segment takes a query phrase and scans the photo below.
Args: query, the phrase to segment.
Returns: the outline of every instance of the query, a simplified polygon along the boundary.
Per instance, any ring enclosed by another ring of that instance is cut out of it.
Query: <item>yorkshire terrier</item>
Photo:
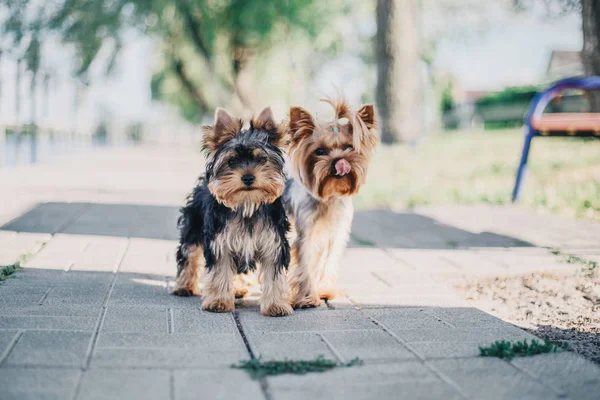
[[[291,107],[289,118],[289,157],[293,178],[287,181],[283,198],[287,212],[292,218],[296,235],[291,250],[292,266],[288,275],[291,288],[291,303],[294,308],[318,307],[323,299],[333,299],[338,293],[336,282],[341,257],[348,241],[354,212],[351,197],[357,193],[365,181],[369,161],[377,142],[374,105],[364,105],[357,112],[353,111],[343,99],[336,102],[326,99],[327,103],[333,106],[335,113],[335,120],[326,122],[317,121],[308,111],[299,107]]]
[[[285,185],[284,158],[280,145],[285,135],[285,130],[274,122],[271,109],[266,107],[258,117],[251,121],[249,128],[243,128],[242,120],[235,119],[222,109],[216,111],[214,126],[205,127],[203,133],[203,147],[208,156],[205,175],[189,197],[186,206],[182,208],[178,224],[180,229],[180,242],[176,256],[178,268],[176,284],[172,294],[181,296],[200,295],[198,283],[201,279],[203,300],[202,309],[215,312],[230,312],[234,310],[234,297],[243,297],[247,292],[237,275],[254,271],[259,264],[259,280],[262,285],[262,296],[260,300],[260,313],[269,316],[282,316],[291,314],[293,310],[289,302],[289,288],[285,275],[290,259],[290,248],[286,236],[290,227],[281,198]]]

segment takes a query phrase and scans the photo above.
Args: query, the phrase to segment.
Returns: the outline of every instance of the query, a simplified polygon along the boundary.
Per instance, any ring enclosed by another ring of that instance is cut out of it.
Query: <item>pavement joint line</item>
[[[93,333],[92,338],[88,347],[85,358],[84,371],[89,368],[93,356],[95,352],[96,346],[99,336],[100,331],[103,325],[107,312],[107,305],[117,280],[118,274],[118,270],[123,259],[125,254],[123,251],[123,256],[121,257],[117,266],[117,271],[113,273],[110,285],[105,295]],[[127,242],[127,249],[129,245],[129,239]]]
[[[76,399],[79,398],[81,390],[83,379],[85,373],[85,369],[81,369],[77,381],[77,383],[74,390],[72,399],[74,400],[78,400]]]
[[[130,244],[130,240],[128,237],[123,244],[122,247],[121,251],[112,269],[112,271],[115,275],[117,273],[121,265],[126,253],[129,248]]]
[[[523,373],[533,379],[533,380],[538,382],[543,386],[548,388],[560,397],[564,398],[569,397],[567,393],[563,391],[555,389],[553,386],[548,385],[537,375],[533,373],[521,368],[509,361],[505,360],[504,361],[520,372]]]
[[[345,361],[344,357],[337,351],[329,340],[321,333],[316,333],[338,360],[340,363],[344,363]]]
[[[169,369],[169,396],[170,400],[175,400],[175,380],[174,371],[171,369]]]
[[[391,331],[389,328],[379,321],[369,315],[369,318],[385,332],[392,337],[414,355],[431,371],[441,380],[450,386],[459,393],[462,397],[466,399],[470,399],[470,397],[464,392],[460,386],[435,368],[427,362],[426,358],[410,346],[409,343],[402,339]]]
[[[373,271],[371,271],[371,275],[372,275],[378,280],[388,287],[391,288],[392,288],[392,285],[384,279],[378,275]]]
[[[38,302],[38,306],[42,306],[44,302],[47,298],[50,293],[52,292],[53,288],[54,287],[49,287],[41,297]]]
[[[0,356],[0,367],[2,367],[12,351],[24,333],[24,330],[19,330],[15,335],[4,351]]]
[[[458,327],[447,321],[441,317],[440,317],[434,313],[426,311],[427,310],[421,310],[424,314],[428,315],[436,319],[449,327],[457,329]]]
[[[89,345],[87,350],[84,363],[83,370],[87,370],[91,364],[91,360],[95,352],[96,345],[98,340],[100,331],[103,325],[107,312],[107,308],[102,306],[96,325]]]
[[[237,311],[234,310],[231,314],[236,325],[238,331],[243,341],[247,351],[251,359],[257,359],[252,349],[249,341],[245,334],[242,324]],[[259,379],[260,388],[266,400],[272,400],[272,397],[268,383],[265,377]]]
[[[173,309],[168,307],[166,316],[167,320],[167,330],[169,334],[173,334],[175,330],[174,327],[174,318]]]

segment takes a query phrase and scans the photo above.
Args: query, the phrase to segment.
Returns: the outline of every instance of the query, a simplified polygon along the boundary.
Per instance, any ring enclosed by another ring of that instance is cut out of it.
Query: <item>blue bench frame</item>
[[[532,139],[537,136],[541,136],[541,133],[532,126],[532,120],[540,118],[544,110],[551,100],[566,89],[588,89],[586,90],[600,89],[600,76],[585,78],[570,78],[559,81],[554,84],[545,91],[537,93],[530,105],[527,113],[525,117],[525,139],[522,154],[517,173],[514,188],[512,194],[512,201],[514,202],[518,200],[524,181],[524,177],[526,173],[528,157]],[[565,132],[564,134],[554,132],[552,136],[577,136],[577,134],[573,135],[569,135]]]

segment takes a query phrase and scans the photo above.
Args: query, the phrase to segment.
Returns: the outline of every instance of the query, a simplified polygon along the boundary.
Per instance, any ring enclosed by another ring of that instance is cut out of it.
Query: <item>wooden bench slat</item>
[[[549,132],[568,132],[585,131],[600,132],[600,113],[559,113],[555,114],[543,114],[539,119],[532,119],[531,123],[533,128],[538,131]]]

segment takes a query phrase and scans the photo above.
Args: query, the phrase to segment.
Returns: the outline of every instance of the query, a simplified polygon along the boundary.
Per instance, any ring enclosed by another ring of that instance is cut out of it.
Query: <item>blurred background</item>
[[[0,0],[0,167],[8,168],[31,163],[50,162],[59,157],[99,147],[150,144],[165,146],[195,146],[200,140],[200,126],[211,122],[215,106],[224,107],[244,118],[270,104],[278,118],[284,118],[290,105],[302,105],[324,116],[328,111],[318,99],[341,91],[354,106],[373,101],[378,108],[382,143],[372,166],[367,185],[356,200],[356,207],[397,209],[430,204],[508,204],[522,145],[522,119],[533,96],[552,82],[569,76],[600,75],[600,5],[594,0],[275,0]],[[531,171],[521,203],[541,211],[600,221],[600,143],[582,138],[553,138],[536,142],[532,151]],[[598,94],[571,90],[549,106],[551,112],[598,111]]]

